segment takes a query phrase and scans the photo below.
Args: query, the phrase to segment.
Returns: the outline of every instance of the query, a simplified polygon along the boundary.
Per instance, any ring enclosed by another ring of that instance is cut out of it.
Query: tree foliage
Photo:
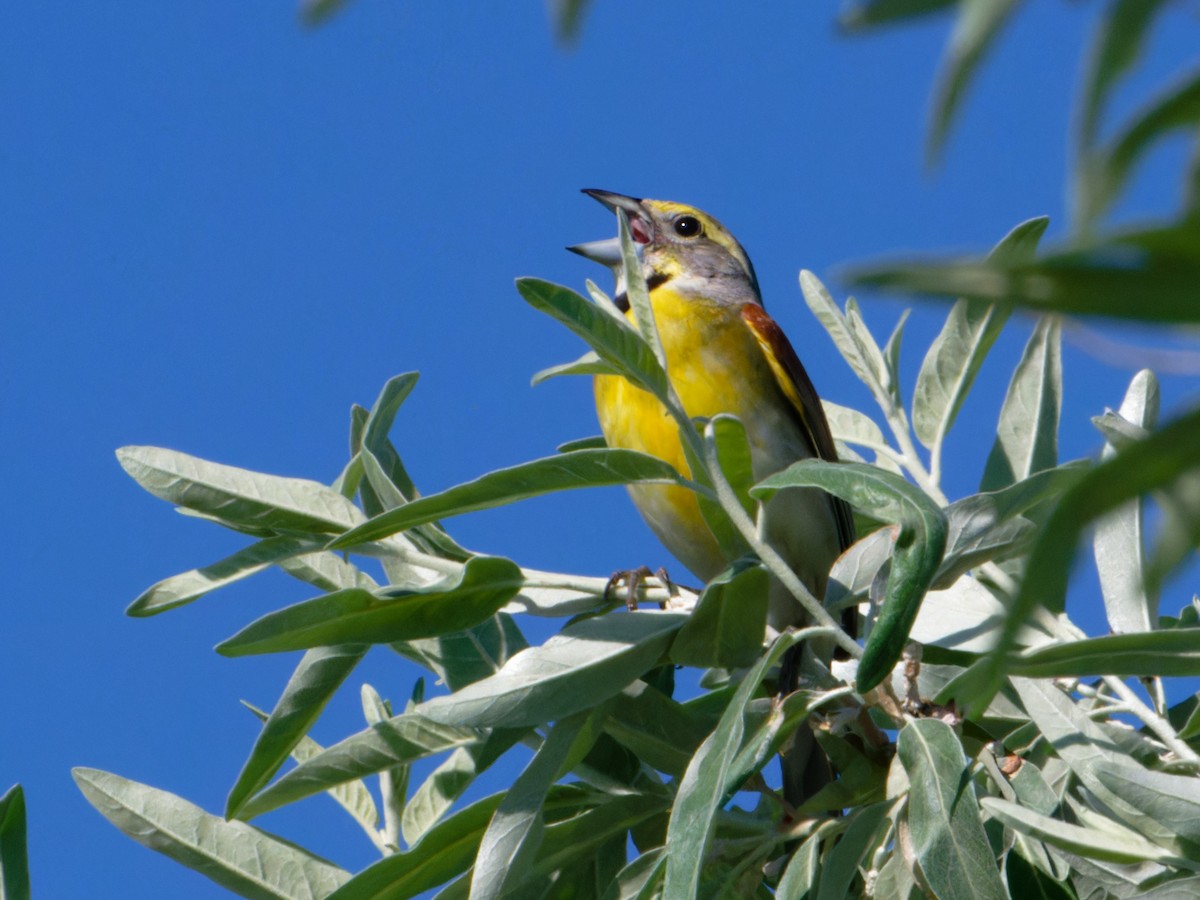
[[[1061,316],[1082,313],[1172,323],[1199,321],[1200,245],[1192,170],[1177,221],[1129,231],[1105,219],[1145,151],[1168,134],[1200,124],[1196,76],[1185,77],[1102,138],[1105,105],[1167,4],[1145,0],[1112,0],[1094,44],[1079,116],[1073,237],[1038,255],[1045,218],[1018,223],[986,259],[861,266],[858,283],[956,298],[909,391],[900,390],[901,325],[881,346],[852,298],[839,304],[811,272],[799,280],[810,309],[879,407],[874,414],[828,405],[842,463],[802,462],[754,486],[729,448],[745,438],[735,418],[691,421],[674,396],[652,326],[632,327],[593,286],[590,300],[563,286],[522,278],[519,295],[582,338],[589,354],[534,378],[614,371],[656,395],[675,418],[693,466],[687,475],[654,458],[584,439],[547,456],[430,495],[417,492],[389,435],[416,373],[390,379],[371,408],[353,407],[349,460],[332,485],[245,471],[161,448],[127,447],[117,453],[126,472],[155,496],[252,540],[233,556],[158,582],[134,601],[130,615],[156,616],[274,566],[314,588],[315,597],[253,620],[217,648],[226,656],[305,650],[233,784],[222,818],[155,788],[89,768],[74,772],[82,793],[122,831],[245,897],[288,897],[601,897],[1143,897],[1190,896],[1200,887],[1200,702],[1178,698],[1177,679],[1200,675],[1200,603],[1160,616],[1158,587],[1190,554],[1200,533],[1200,410],[1159,423],[1156,379],[1147,370],[1094,422],[1108,443],[1100,459],[1059,460]],[[698,492],[713,531],[749,550],[697,595],[648,579],[632,614],[606,596],[606,579],[536,571],[460,545],[443,522],[548,492],[642,482],[673,483]],[[777,489],[813,484],[847,499],[867,526],[835,566],[821,607],[753,528],[755,509]],[[956,15],[934,99],[929,154],[940,154],[973,77],[1019,0],[876,0],[851,7],[842,24],[858,32],[941,11]],[[976,494],[950,499],[941,485],[948,444],[990,347],[1017,305],[1042,314],[1010,381]],[[395,653],[424,667],[442,687],[429,697],[420,681],[400,712],[364,686],[364,730],[324,748],[307,736],[326,704],[371,651]],[[353,875],[247,820],[327,792],[379,848],[380,861]],[[820,723],[818,739],[840,776],[802,808],[788,809],[774,788],[772,761],[806,719]],[[1072,564],[1089,531],[1112,635],[1087,636],[1064,615]],[[0,869],[4,897],[25,897],[23,798],[18,787],[0,798]],[[757,613],[767,572],[789,585],[814,614],[811,628],[768,636]],[[776,666],[789,647],[818,637],[840,643],[849,660],[808,670],[798,692],[776,696]],[[507,790],[466,802],[473,782],[492,766],[516,766],[527,759]],[[837,611],[855,604],[866,614],[862,645],[841,630]],[[586,3],[554,3],[563,35],[577,33]],[[532,616],[561,623],[549,640],[531,645],[522,628]],[[675,690],[676,666],[704,669],[696,695]],[[1149,535],[1144,507],[1159,505],[1163,528]],[[415,785],[411,765],[429,758],[437,768]],[[642,302],[637,270],[626,270],[631,303]],[[340,4],[315,2],[305,8],[316,19]]]

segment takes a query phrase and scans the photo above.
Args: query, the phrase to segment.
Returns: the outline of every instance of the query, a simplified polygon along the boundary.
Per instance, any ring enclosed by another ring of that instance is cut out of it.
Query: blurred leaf
[[[304,25],[316,27],[322,24],[346,5],[347,0],[300,0],[299,14]]]
[[[707,584],[691,614],[671,644],[670,655],[673,662],[684,666],[737,668],[752,664],[762,652],[767,616],[768,579],[766,571],[760,564],[750,561],[737,561]]]
[[[550,11],[559,41],[570,43],[578,38],[583,18],[591,0],[550,0]]]
[[[217,646],[217,651],[227,657],[303,649],[340,643],[381,643],[431,637],[476,626],[490,618],[516,594],[524,580],[520,570],[513,562],[497,557],[476,556],[463,565],[461,571],[423,589],[384,588],[374,592],[348,588],[266,614]]]
[[[587,718],[586,712],[559,721],[550,729],[542,746],[504,795],[483,835],[473,868],[470,900],[499,900],[508,888],[524,880],[541,843],[543,832],[543,806],[547,793],[562,771],[568,755]]]
[[[1112,89],[1123,75],[1131,70],[1141,54],[1149,28],[1155,16],[1164,5],[1164,0],[1113,0],[1109,4],[1107,14],[1102,16],[1089,52],[1079,119],[1081,149],[1086,152],[1096,141],[1101,116]]]
[[[668,389],[666,375],[650,346],[632,326],[607,314],[594,304],[567,288],[537,279],[523,278],[517,281],[517,289],[528,303],[559,321],[584,340],[600,357],[633,383],[644,388],[661,400],[666,400]]]
[[[1109,790],[1168,829],[1174,831],[1183,840],[1200,845],[1200,779],[1196,776],[1182,776],[1148,770],[1131,764],[1115,765],[1097,765],[1095,775]]]
[[[575,621],[542,645],[529,648],[515,655],[499,672],[451,694],[426,701],[417,710],[435,721],[484,727],[534,725],[552,721],[590,707],[618,693],[661,660],[675,633],[687,620],[686,614],[645,610],[634,613],[619,613]]]
[[[1082,827],[1042,815],[1005,800],[986,796],[981,802],[984,811],[1013,829],[1049,844],[1085,857],[1121,863],[1130,863],[1145,860],[1154,860],[1174,865],[1186,864],[1185,860],[1173,856],[1167,851],[1148,841],[1129,829],[1121,829],[1119,834]]]
[[[29,900],[31,893],[28,865],[26,810],[24,794],[21,785],[17,784],[0,796],[0,900]]]
[[[320,550],[324,541],[291,537],[272,537],[257,542],[221,560],[203,568],[191,570],[160,581],[141,594],[126,610],[127,615],[138,617],[150,616],[190,603],[210,592],[256,574],[274,564],[299,554]]]
[[[253,898],[287,898],[328,895],[349,878],[348,873],[290,843],[242,822],[229,822],[208,813],[175,795],[95,769],[79,767],[71,771],[77,785],[91,804],[124,833],[140,843],[171,858],[241,896]]]
[[[433,722],[417,714],[405,713],[370,727],[327,748],[285,774],[273,784],[242,803],[238,814],[241,819],[249,819],[341,784],[458,747],[477,743],[483,738],[477,731]]]
[[[1140,495],[1166,485],[1200,465],[1200,409],[1172,421],[1140,443],[1132,445],[1091,470],[1069,488],[1051,514],[1030,555],[1022,583],[993,653],[982,661],[970,688],[959,696],[960,702],[971,707],[984,706],[999,688],[1009,653],[1014,648],[1016,634],[1039,604],[1056,614],[1063,608],[1071,563],[1082,531],[1099,516]]]
[[[1001,30],[1021,0],[959,0],[957,19],[942,60],[935,87],[933,108],[927,146],[927,159],[932,162],[937,159],[944,145],[947,134],[967,86],[987,50],[993,45]]]
[[[905,725],[897,737],[897,752],[910,781],[906,815],[916,856],[929,887],[940,898],[994,898],[1006,900],[1007,895],[996,868],[995,859],[984,832],[971,780],[970,763],[966,760],[959,739],[949,725],[937,719],[916,719]]]
[[[725,801],[727,792],[738,785],[729,783],[731,768],[743,739],[745,710],[769,668],[777,663],[788,649],[819,630],[807,628],[781,634],[755,665],[746,672],[715,729],[699,748],[679,783],[676,799],[670,815],[666,844],[671,850],[667,860],[662,900],[692,900],[700,887],[701,870],[712,834],[717,811]]]
[[[1004,558],[1012,552],[1023,551],[1030,524],[1020,516],[1051,502],[1083,476],[1091,464],[1078,460],[1038,472],[1000,490],[971,495],[953,503],[946,510],[948,529],[947,549],[935,585],[946,586],[960,575],[984,561]]]
[[[333,694],[355,668],[365,653],[366,647],[361,644],[314,648],[304,654],[258,736],[252,750],[227,798],[225,814],[227,818],[237,818],[246,800],[268,783],[297,745],[313,726]]]
[[[922,599],[930,585],[941,561],[946,542],[947,526],[944,514],[927,495],[899,476],[860,463],[833,463],[811,459],[798,462],[761,482],[750,492],[764,502],[777,490],[791,486],[817,486],[882,520],[895,523],[900,527],[885,590],[885,599],[859,664],[856,688],[860,693],[871,689],[885,678],[899,659]]]
[[[1194,323],[1200,320],[1200,304],[1196,303],[1195,284],[1200,282],[1200,227],[1186,219],[1169,227],[1112,234],[1100,241],[1044,256],[1035,263],[1004,265],[986,261],[954,260],[943,262],[885,264],[851,270],[846,279],[853,284],[904,293],[969,298],[984,302],[1017,305],[1037,311],[1097,315],[1159,323]]]
[[[1058,464],[1057,447],[1062,388],[1061,355],[1061,325],[1055,317],[1044,317],[1038,322],[1013,375],[1000,413],[996,439],[986,464],[980,486],[982,491],[993,491],[1016,483],[1039,471],[1053,468]]]
[[[1097,519],[1093,541],[1093,549],[1101,585],[1101,590],[1110,627],[1116,633],[1146,632],[1153,628],[1157,610],[1147,594],[1144,565],[1143,511],[1140,497]],[[1159,404],[1159,388],[1157,380],[1151,370],[1145,369],[1136,374],[1131,382],[1119,411],[1121,419],[1148,430],[1153,428],[1157,421]],[[1102,460],[1116,456],[1117,447],[1110,441],[1102,453]]]
[[[906,19],[913,19],[943,10],[958,3],[960,0],[858,0],[842,13],[839,19],[840,26],[850,32],[860,31],[879,26],[896,24]]]
[[[928,448],[940,448],[945,436],[953,424],[986,356],[1009,318],[1010,309],[959,299],[951,309],[941,331],[927,352],[918,375],[913,401],[913,429],[919,440]],[[1048,216],[1026,220],[1011,230],[989,254],[988,260],[1007,262],[1023,262],[1033,259],[1039,241],[1049,222]]]
[[[206,461],[177,451],[152,447],[127,446],[117,450],[117,457],[123,468],[146,490],[159,498],[256,534],[276,532],[339,533],[363,521],[362,513],[344,497],[327,486],[308,480],[268,475]]]
[[[1121,677],[1142,676],[1186,677],[1200,675],[1200,636],[1187,630],[1174,630],[1121,634],[1068,642],[1027,651],[1014,658],[1009,665],[1010,672],[1033,678],[1051,678],[1109,674]]]
[[[636,451],[618,448],[604,448],[562,453],[488,473],[474,480],[418,499],[377,516],[331,541],[329,549],[345,549],[442,518],[488,509],[552,492],[589,487],[646,483],[687,484],[684,478],[669,464],[658,458]]]
[[[1135,165],[1151,147],[1174,131],[1191,128],[1200,124],[1200,71],[1194,71],[1180,82],[1144,106],[1120,131],[1105,150],[1097,150],[1086,160],[1080,185],[1080,200],[1085,221],[1101,217],[1121,193]]]

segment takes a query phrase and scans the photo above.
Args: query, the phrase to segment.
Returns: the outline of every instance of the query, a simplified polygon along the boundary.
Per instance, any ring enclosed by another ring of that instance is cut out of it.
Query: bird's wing
[[[742,307],[741,315],[757,340],[781,390],[793,406],[797,419],[815,452],[822,459],[835,462],[838,458],[833,438],[819,398],[798,356],[781,328],[759,304],[749,303]],[[830,495],[830,499],[837,524],[842,551],[846,549],[855,541],[855,529],[851,510],[846,502]]]

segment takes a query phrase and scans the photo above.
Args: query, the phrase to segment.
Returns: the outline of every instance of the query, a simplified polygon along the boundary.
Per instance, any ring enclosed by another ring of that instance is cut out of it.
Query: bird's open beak
[[[651,232],[651,221],[639,199],[607,191],[595,189],[583,189],[583,193],[592,197],[614,212],[620,209],[625,211],[629,219],[631,235],[636,243],[643,244],[650,242]],[[619,237],[588,242],[568,247],[570,251],[606,266],[615,269],[621,265],[621,250]]]

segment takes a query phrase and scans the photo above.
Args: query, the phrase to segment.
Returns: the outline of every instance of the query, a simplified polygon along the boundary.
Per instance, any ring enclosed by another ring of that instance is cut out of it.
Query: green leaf
[[[956,4],[959,0],[859,0],[839,16],[839,26],[850,32],[860,31],[875,27],[894,24],[944,10]]]
[[[987,50],[992,46],[1020,0],[960,0],[955,25],[943,57],[937,79],[926,156],[931,162],[936,160],[940,153],[967,86]]]
[[[408,844],[414,844],[432,827],[438,822],[481,773],[487,769],[517,742],[529,734],[529,729],[493,729],[482,741],[455,749],[426,779],[406,802],[401,821],[401,834]]]
[[[587,718],[587,713],[580,713],[557,723],[549,732],[541,748],[521,774],[517,777],[497,808],[482,838],[473,869],[470,900],[499,900],[508,888],[524,880],[541,843],[543,832],[543,804],[551,785],[556,781]]]
[[[1110,790],[1098,776],[1099,769],[1129,764],[1129,757],[1098,724],[1094,723],[1066,694],[1051,682],[1015,677],[1010,679],[1027,713],[1040,730],[1044,739],[1086,789],[1109,810],[1110,814],[1157,843],[1169,847],[1175,846],[1175,833]]]
[[[1132,69],[1141,54],[1149,28],[1155,16],[1165,6],[1165,0],[1114,0],[1109,5],[1107,14],[1102,16],[1089,52],[1079,119],[1080,148],[1086,152],[1095,144],[1102,113],[1112,90],[1122,76]]]
[[[1200,675],[1200,640],[1195,631],[1179,630],[1129,633],[1075,641],[1030,650],[1014,658],[1009,667],[1011,673],[1033,678],[1079,677],[1093,675],[1187,677]]]
[[[720,413],[709,420],[703,430],[704,440],[716,457],[721,470],[747,515],[753,519],[756,514],[755,503],[747,494],[754,481],[750,447],[744,426],[735,416]],[[717,501],[699,492],[697,497],[702,515],[718,542],[726,559],[735,559],[749,553],[748,546]],[[699,482],[706,487],[711,487],[704,465],[689,461],[689,466]]]
[[[504,795],[495,794],[467,807],[432,829],[410,850],[389,856],[361,871],[326,900],[399,900],[417,896],[461,874],[472,864],[483,832]]]
[[[452,692],[495,673],[513,656],[529,646],[511,615],[501,613],[468,630],[441,635],[436,638],[394,643],[392,647],[399,653],[436,673]]]
[[[869,690],[885,678],[899,659],[923,598],[937,571],[946,544],[947,526],[944,514],[929,497],[901,477],[861,463],[833,463],[812,459],[801,461],[759,483],[750,493],[765,502],[775,491],[791,486],[817,486],[878,519],[900,525],[885,592],[883,605],[859,664],[856,684],[860,693]]]
[[[242,822],[223,820],[172,794],[98,770],[82,767],[71,770],[76,783],[90,803],[121,831],[138,842],[169,857],[245,898],[287,898],[328,895],[350,878],[346,872],[282,839]]]
[[[574,361],[549,367],[539,371],[532,376],[531,385],[537,386],[555,377],[571,375],[619,375],[620,373],[615,367],[604,361],[593,351],[589,351]]]
[[[766,570],[756,562],[744,560],[735,563],[707,584],[691,614],[671,645],[670,656],[675,663],[687,666],[737,668],[752,664],[762,652],[767,616],[768,580]]]
[[[803,295],[811,311],[829,334],[840,353],[861,381],[869,387],[878,401],[890,395],[883,385],[886,375],[882,354],[872,340],[866,348],[861,341],[863,330],[869,335],[864,326],[858,331],[851,327],[848,315],[841,311],[827,289],[813,273],[802,269],[799,279]],[[869,350],[874,346],[874,354]]]
[[[643,275],[640,254],[632,237],[627,212],[619,207],[616,211],[618,235],[622,260],[621,272],[627,298],[636,328],[647,345],[652,351],[661,371],[666,369],[666,358],[655,320],[647,284]]]
[[[792,855],[777,887],[776,896],[783,898],[805,898],[810,896],[821,868],[819,861],[820,845],[820,831],[804,840]]]
[[[225,814],[227,818],[237,818],[247,798],[266,785],[314,724],[333,694],[355,668],[365,653],[366,647],[361,645],[344,645],[313,649],[305,653],[264,725],[227,799]]]
[[[362,447],[378,455],[387,447],[388,434],[394,422],[397,412],[417,384],[419,373],[414,371],[394,376],[386,382],[368,415],[362,437]],[[414,490],[410,482],[399,486],[409,500],[414,496]]]
[[[590,4],[590,0],[550,0],[550,11],[553,23],[559,40],[566,43],[570,43],[578,38],[584,14]]]
[[[599,356],[632,382],[644,388],[661,400],[665,400],[669,391],[666,374],[650,346],[631,325],[608,314],[581,296],[567,288],[533,278],[523,278],[517,280],[517,287],[523,298],[535,308],[555,318],[584,340]]]
[[[1098,517],[1137,496],[1171,484],[1182,474],[1195,470],[1200,463],[1200,409],[1167,424],[1145,440],[1130,446],[1091,470],[1065,493],[1051,514],[1028,559],[1025,574],[993,653],[982,661],[970,689],[958,697],[968,707],[984,706],[1000,685],[1017,633],[1039,604],[1056,613],[1063,609],[1070,567],[1083,529]]]
[[[1055,880],[1037,868],[1025,859],[1022,854],[1014,850],[1007,854],[1005,860],[1005,880],[1011,897],[1022,898],[1022,900],[1077,900],[1077,895],[1066,883]],[[1019,839],[1028,840],[1023,834]]]
[[[210,462],[176,451],[156,447],[128,446],[117,450],[117,457],[122,466],[145,490],[164,500],[251,533],[298,532],[308,534],[339,533],[363,521],[362,513],[344,497],[327,486],[308,480],[268,475]]]
[[[660,691],[639,680],[623,690],[604,722],[605,732],[636,754],[638,758],[655,769],[674,777],[682,776],[695,751],[714,727],[715,719],[699,714],[688,706],[677,702]]]
[[[558,719],[589,708],[618,693],[660,661],[675,634],[687,620],[686,614],[645,610],[634,613],[617,613],[576,621],[538,647],[531,647],[517,654],[495,674],[451,694],[426,701],[417,710],[435,721],[484,727],[536,725]]]
[[[1140,498],[1129,502],[1097,520],[1093,540],[1093,550],[1101,585],[1101,590],[1110,627],[1116,633],[1150,631],[1157,621],[1157,603],[1151,601],[1146,585],[1142,503]],[[1151,370],[1145,369],[1136,374],[1131,382],[1119,411],[1120,420],[1147,430],[1152,429],[1157,421],[1159,405],[1159,385]],[[1117,446],[1110,440],[1102,454],[1103,460],[1116,456]]]
[[[518,566],[503,558],[478,556],[469,560],[459,573],[420,590],[385,588],[375,591],[347,589],[299,603],[261,617],[216,647],[225,656],[238,656],[348,643],[379,643],[432,637],[469,628],[488,620],[516,594],[524,580]]]
[[[1009,486],[1039,471],[1057,466],[1057,440],[1062,388],[1061,355],[1061,326],[1057,318],[1045,317],[1038,322],[1013,375],[1000,413],[996,438],[986,464],[980,487],[982,491],[992,491]]]
[[[927,352],[919,372],[913,398],[913,430],[923,444],[939,453],[945,437],[953,424],[986,356],[1009,318],[1009,310],[992,304],[982,304],[960,298],[952,307],[941,331]],[[1033,259],[1039,241],[1049,222],[1048,216],[1026,220],[1011,230],[989,254],[989,260],[1005,262],[1023,262]]]
[[[671,465],[656,457],[628,449],[606,448],[562,453],[488,473],[474,480],[413,501],[401,507],[390,510],[341,535],[329,544],[330,549],[343,549],[378,539],[435,520],[491,508],[558,491],[582,488],[640,483],[689,484]]]
[[[820,882],[816,897],[820,900],[843,900],[860,892],[851,890],[861,868],[865,870],[871,868],[871,857],[878,849],[877,844],[881,829],[887,821],[889,812],[896,804],[892,801],[886,801],[865,806],[851,812],[845,832],[829,852],[820,867]]]
[[[1124,188],[1134,167],[1154,145],[1175,131],[1200,126],[1200,71],[1193,71],[1180,82],[1144,106],[1116,135],[1106,150],[1094,150],[1083,170],[1081,201],[1086,205],[1083,212],[1086,220],[1098,218],[1109,208]]]
[[[934,719],[918,719],[910,722],[900,731],[897,742],[897,752],[910,781],[907,816],[915,853],[929,886],[937,897],[952,900],[962,898],[1006,900],[1007,896],[996,867],[995,858],[983,829],[971,779],[970,767],[958,738],[947,723]]]
[[[1180,839],[1200,845],[1200,778],[1194,776],[1183,776],[1148,770],[1132,764],[1102,764],[1095,767],[1095,775],[1104,786],[1125,801],[1168,829],[1175,832]]]
[[[783,633],[753,667],[747,671],[725,710],[716,728],[697,751],[680,782],[668,826],[666,845],[671,848],[667,861],[662,900],[690,900],[696,896],[700,886],[701,871],[714,828],[714,817],[731,789],[737,786],[729,784],[732,766],[743,739],[745,710],[769,668],[777,663],[789,648],[822,629],[806,628],[799,631]]]
[[[274,564],[299,554],[320,550],[325,542],[293,537],[274,537],[259,541],[221,560],[203,568],[191,570],[160,581],[143,592],[126,610],[127,615],[138,617],[150,616],[187,604],[209,593],[262,571]]]
[[[1075,825],[1034,812],[1011,802],[993,797],[985,797],[981,802],[984,811],[1014,830],[1083,857],[1120,863],[1132,863],[1149,860],[1192,868],[1198,867],[1173,855],[1130,830],[1114,826],[1113,832],[1104,832]]]
[[[307,26],[314,27],[322,24],[346,5],[347,0],[300,0],[300,20]]]
[[[0,796],[0,899],[5,900],[29,900],[31,893],[28,866],[26,808],[23,789],[18,783]]]
[[[405,713],[374,725],[325,749],[287,773],[267,788],[241,804],[238,814],[241,819],[249,819],[341,784],[458,747],[478,743],[482,737],[477,731],[433,722],[415,713]]]

